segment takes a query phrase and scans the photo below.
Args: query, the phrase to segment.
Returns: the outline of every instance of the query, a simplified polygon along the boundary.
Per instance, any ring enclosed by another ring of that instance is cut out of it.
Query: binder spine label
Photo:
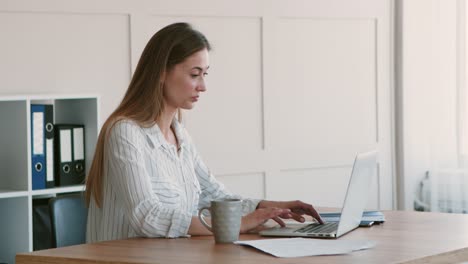
[[[33,117],[32,115],[33,123],[33,155],[44,155],[44,113],[42,112],[33,112]]]
[[[74,156],[74,160],[84,160],[84,137],[83,128],[74,128],[73,131],[73,136]]]
[[[51,139],[46,139],[46,147],[47,151],[46,158],[46,165],[47,169],[46,174],[46,181],[49,182],[53,182],[54,180],[54,158],[53,151],[54,153],[53,142],[53,138]]]
[[[71,162],[72,160],[71,138],[71,130],[69,129],[63,129],[65,130],[60,130],[60,146],[61,162]]]

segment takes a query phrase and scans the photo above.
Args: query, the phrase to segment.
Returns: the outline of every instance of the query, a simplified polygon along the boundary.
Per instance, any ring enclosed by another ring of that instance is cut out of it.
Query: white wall
[[[176,21],[189,21],[207,35],[214,47],[211,58],[208,92],[203,94],[196,109],[186,114],[186,123],[206,162],[220,179],[236,192],[254,197],[274,199],[302,199],[319,205],[341,206],[354,155],[358,152],[373,149],[379,150],[379,173],[374,182],[368,207],[388,209],[394,207],[394,166],[392,0],[354,0],[228,1],[215,0],[193,1],[110,1],[34,0],[0,1],[0,94],[96,93],[102,96],[101,120],[105,120],[121,99],[144,46],[152,34],[169,23]]]
[[[412,209],[415,191],[419,182],[424,176],[426,172],[437,169],[457,167],[457,49],[457,0],[419,0],[405,1],[397,1],[401,12],[399,31],[400,41],[399,79],[398,98],[400,111],[398,124],[400,128],[398,138],[400,142],[398,154],[400,166],[398,192],[399,202],[398,207],[402,209]]]
[[[101,121],[105,119],[117,105],[130,80],[130,70],[129,16],[124,14],[108,14],[49,12],[31,12],[27,10],[20,12],[0,12],[0,30],[2,37],[0,48],[0,66],[1,94],[32,94],[57,93],[61,94],[86,93],[98,93],[102,95]]]

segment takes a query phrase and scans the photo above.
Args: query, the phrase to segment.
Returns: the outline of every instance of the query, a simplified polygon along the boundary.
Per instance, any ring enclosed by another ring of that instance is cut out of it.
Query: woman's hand
[[[289,214],[292,212],[288,209],[270,207],[267,208],[260,208],[247,215],[243,216],[241,222],[241,228],[240,233],[257,232],[266,228],[262,225],[270,219],[277,221],[280,225],[284,226],[284,222],[277,217],[283,215]]]
[[[320,223],[323,224],[323,221],[320,216],[312,205],[303,202],[299,200],[291,201],[272,201],[262,200],[257,207],[258,209],[265,208],[273,207],[277,208],[290,209],[290,213],[283,213],[278,216],[284,219],[293,219],[299,222],[305,222],[303,215],[310,215]],[[284,227],[284,222],[278,218],[274,220]]]

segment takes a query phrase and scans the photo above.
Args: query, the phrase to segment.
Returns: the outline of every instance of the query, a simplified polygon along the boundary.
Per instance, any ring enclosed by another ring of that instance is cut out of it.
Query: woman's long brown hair
[[[106,174],[105,169],[106,152],[105,147],[111,129],[116,122],[123,119],[129,119],[134,121],[143,127],[152,127],[160,117],[163,111],[163,84],[160,79],[166,71],[170,71],[175,65],[183,62],[186,58],[199,51],[205,49],[210,50],[211,46],[203,34],[195,30],[188,23],[176,23],[167,26],[155,33],[146,46],[139,61],[134,74],[124,97],[122,101],[117,108],[108,118],[102,126],[97,142],[93,160],[88,174],[86,180],[86,204],[89,205],[91,198],[95,201],[98,207],[102,207],[103,185],[103,178]]]

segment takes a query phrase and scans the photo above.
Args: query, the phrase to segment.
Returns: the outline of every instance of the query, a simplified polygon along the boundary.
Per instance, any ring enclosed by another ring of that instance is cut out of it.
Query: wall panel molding
[[[102,43],[86,51],[80,51],[80,41],[70,45],[77,59],[91,57],[77,65],[71,59],[62,71],[55,70],[50,53],[43,60],[43,70],[60,76],[45,81],[31,69],[15,69],[13,74],[21,73],[32,78],[34,82],[22,84],[22,80],[2,78],[0,94],[25,93],[75,93],[91,89],[101,95],[103,105],[100,119],[104,120],[120,101],[147,40],[160,28],[174,21],[189,21],[208,36],[214,47],[210,55],[212,67],[209,77],[208,89],[194,110],[184,114],[186,125],[202,156],[215,175],[232,187],[249,186],[247,194],[261,193],[263,198],[274,199],[314,198],[306,188],[296,189],[291,183],[291,177],[298,179],[301,186],[346,186],[349,168],[357,152],[373,149],[379,150],[379,177],[372,194],[374,203],[373,208],[389,209],[394,207],[393,109],[392,10],[391,0],[291,0],[287,2],[276,0],[203,0],[194,2],[178,0],[126,1],[22,0],[14,1],[0,1],[0,22],[7,17],[21,18],[24,14],[64,17],[58,32],[37,36],[37,40],[49,42],[38,48],[53,50],[60,49],[61,39],[70,37],[68,20],[76,16],[99,18],[97,25],[89,21],[73,24],[76,29],[88,29],[91,33],[78,30],[74,33],[84,41],[98,41]],[[35,34],[24,30],[20,23],[0,23],[0,32],[13,42],[7,49],[18,53],[22,41],[12,34]],[[339,190],[316,197],[323,205],[340,206],[343,193]],[[10,73],[10,66],[0,59],[0,68],[5,73]],[[58,85],[53,90],[49,85],[35,85],[42,81]],[[91,71],[100,72],[94,80]]]

